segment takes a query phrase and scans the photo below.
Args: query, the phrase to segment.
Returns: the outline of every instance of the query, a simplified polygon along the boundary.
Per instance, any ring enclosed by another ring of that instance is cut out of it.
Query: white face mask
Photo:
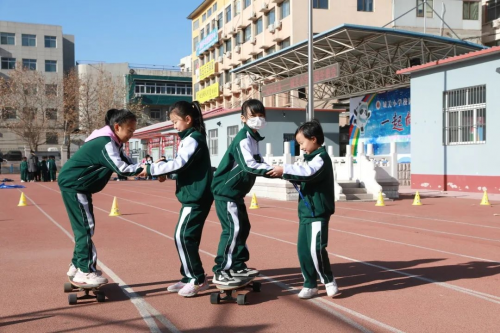
[[[254,118],[249,118],[246,123],[251,129],[255,129],[258,130],[266,126],[266,122],[265,118],[259,117],[252,117]]]

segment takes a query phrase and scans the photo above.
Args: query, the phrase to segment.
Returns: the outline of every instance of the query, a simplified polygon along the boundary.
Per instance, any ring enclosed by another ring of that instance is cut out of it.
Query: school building
[[[500,46],[469,53],[401,70],[397,73],[411,76],[411,93],[412,107],[411,133],[412,139],[411,150],[412,160],[411,187],[417,189],[422,188],[453,191],[478,192],[486,189],[490,192],[499,193],[500,187],[498,144],[500,140],[500,132],[495,128],[500,122],[500,101],[498,95],[500,84]]]

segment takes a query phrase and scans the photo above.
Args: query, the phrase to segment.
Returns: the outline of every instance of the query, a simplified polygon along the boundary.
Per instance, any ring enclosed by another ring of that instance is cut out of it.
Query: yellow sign
[[[203,80],[211,75],[215,73],[215,62],[216,61],[212,60],[200,67],[200,81]]]
[[[207,101],[218,97],[220,93],[219,90],[219,84],[218,82],[216,83],[211,85],[201,90],[196,93],[196,99],[199,103],[203,103]]]

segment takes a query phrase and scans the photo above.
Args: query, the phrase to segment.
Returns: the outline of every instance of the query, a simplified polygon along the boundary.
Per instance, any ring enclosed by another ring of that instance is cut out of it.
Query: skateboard
[[[68,295],[68,303],[71,305],[77,304],[78,300],[85,299],[91,299],[95,298],[99,302],[105,302],[105,293],[98,289],[105,284],[92,285],[80,284],[73,282],[73,277],[68,277],[69,282],[64,283],[64,293],[78,292],[82,291],[85,292],[85,295],[78,297],[78,293],[73,293]],[[90,295],[91,291],[94,295]]]
[[[243,305],[248,304],[246,301],[246,294],[236,294],[237,290],[248,288],[250,288],[255,292],[261,292],[261,282],[252,282],[256,277],[250,277],[244,280],[244,284],[237,286],[227,286],[214,284],[218,290],[219,288],[219,292],[215,292],[210,295],[210,300],[211,304],[220,304],[221,301],[235,302],[239,305]],[[237,297],[233,297],[235,293]]]

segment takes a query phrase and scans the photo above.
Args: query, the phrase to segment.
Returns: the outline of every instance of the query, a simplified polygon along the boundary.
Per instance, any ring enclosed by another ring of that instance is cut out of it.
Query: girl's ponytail
[[[196,117],[193,117],[194,125],[197,130],[205,136],[206,136],[206,130],[203,118],[202,111],[200,105],[198,101],[194,101],[191,103],[197,114]]]
[[[183,119],[184,119],[188,116],[190,116],[193,122],[193,127],[205,136],[206,136],[206,131],[202,113],[201,108],[198,102],[196,101],[190,103],[185,101],[179,101],[174,104],[170,109],[169,114],[174,113]]]

